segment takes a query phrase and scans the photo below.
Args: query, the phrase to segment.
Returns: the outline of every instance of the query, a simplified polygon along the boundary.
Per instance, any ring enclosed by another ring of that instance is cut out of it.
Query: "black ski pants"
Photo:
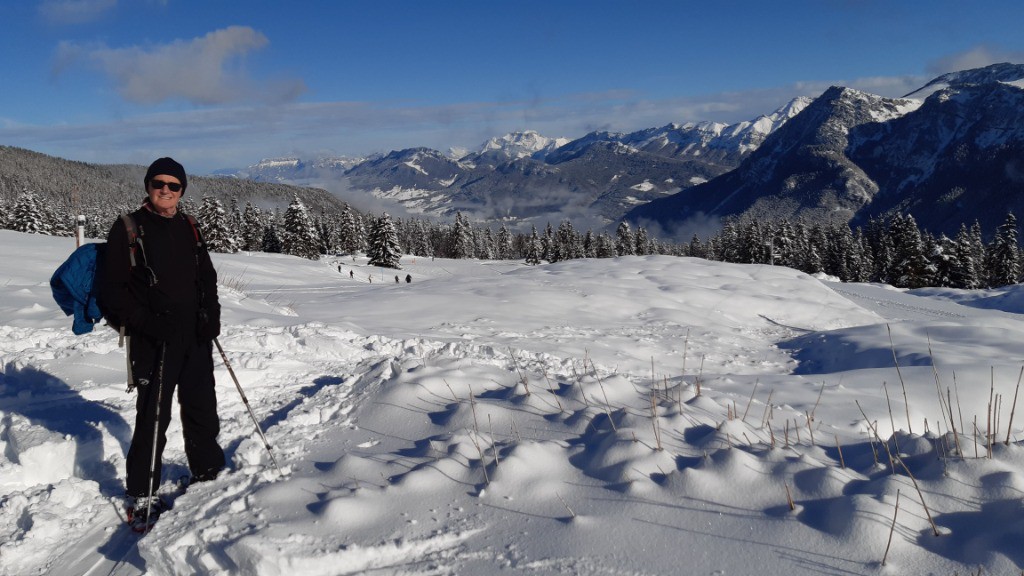
[[[175,389],[177,394],[186,455],[192,477],[208,479],[214,477],[225,466],[225,455],[217,441],[220,428],[213,370],[212,342],[193,342],[167,344],[162,352],[158,349],[153,376],[147,385],[138,387],[137,410],[134,433],[126,460],[127,472],[126,487],[128,496],[138,497],[148,495],[157,400],[160,395],[159,424],[152,488],[154,495],[160,483],[162,454],[166,444],[166,431],[170,423]],[[164,354],[160,375],[160,354]]]

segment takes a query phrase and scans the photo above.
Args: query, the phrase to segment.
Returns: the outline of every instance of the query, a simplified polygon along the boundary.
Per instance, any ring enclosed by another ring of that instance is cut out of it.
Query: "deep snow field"
[[[837,283],[781,268],[658,256],[570,261],[552,265],[403,258],[401,271],[370,268],[362,258],[326,257],[317,262],[270,254],[214,254],[224,312],[223,347],[281,468],[276,469],[219,355],[216,360],[222,434],[230,468],[216,480],[177,493],[173,480],[187,472],[177,415],[168,434],[163,490],[173,506],[150,533],[138,537],[122,524],[124,457],[131,435],[135,395],[125,393],[125,355],[109,327],[77,337],[49,294],[49,275],[74,247],[73,239],[0,232],[0,574],[258,574],[262,575],[419,574],[721,574],[1019,574],[1024,562],[1024,414],[1013,417],[1024,351],[1024,291],[897,290],[887,286]]]

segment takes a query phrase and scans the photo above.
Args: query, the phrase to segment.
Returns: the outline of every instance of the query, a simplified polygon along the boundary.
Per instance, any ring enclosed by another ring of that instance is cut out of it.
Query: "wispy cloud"
[[[817,97],[831,85],[843,85],[884,96],[897,97],[921,87],[930,77],[876,77],[807,82],[757,90],[729,92],[682,98],[650,99],[634,92],[618,91],[573,94],[558,98],[539,98],[519,101],[467,102],[444,105],[422,105],[414,101],[239,104],[123,117],[105,124],[36,126],[0,122],[0,141],[78,160],[104,163],[125,162],[146,163],[153,157],[170,154],[200,173],[220,168],[243,167],[266,157],[297,155],[307,157],[328,154],[353,156],[423,146],[445,151],[454,146],[476,149],[487,139],[514,131],[533,129],[546,136],[576,138],[597,130],[626,132],[674,123],[709,121],[732,123],[755,119],[762,114],[770,114],[797,96]]]
[[[1024,63],[1024,52],[1017,50],[1007,50],[993,45],[979,45],[965,51],[944,56],[929,64],[928,71],[936,77],[950,72],[982,67],[992,64],[1004,62]]]
[[[56,68],[59,72],[78,62],[84,62],[100,70],[113,82],[119,94],[128,101],[140,104],[153,104],[178,99],[201,105],[212,105],[245,102],[285,102],[293,99],[306,89],[300,80],[258,81],[250,76],[244,65],[244,58],[248,53],[266,46],[269,42],[265,35],[249,27],[233,26],[211,32],[201,37],[150,48],[137,47],[113,48],[64,42],[58,48]]]
[[[117,6],[117,0],[44,0],[39,7],[39,13],[48,21],[57,24],[78,24],[97,20],[110,10]]]

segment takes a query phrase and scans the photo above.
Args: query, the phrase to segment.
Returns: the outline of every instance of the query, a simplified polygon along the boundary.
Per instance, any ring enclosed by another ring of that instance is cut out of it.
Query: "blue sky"
[[[1024,1],[1000,0],[982,2],[869,0],[763,1],[451,0],[251,1],[203,0],[6,0],[0,25],[0,143],[85,162],[146,164],[157,156],[172,155],[196,173],[247,166],[265,157],[369,154],[417,146],[478,148],[487,138],[529,128],[549,137],[578,137],[595,130],[629,131],[677,122],[749,120],[778,108],[796,96],[816,96],[835,83],[886,96],[902,96],[942,73],[1000,62],[1024,62]]]

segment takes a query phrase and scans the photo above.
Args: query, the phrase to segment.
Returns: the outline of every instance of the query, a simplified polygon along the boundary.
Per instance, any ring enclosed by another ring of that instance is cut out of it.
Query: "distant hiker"
[[[339,273],[341,273],[341,266],[339,263],[337,267]]]
[[[411,274],[407,274],[405,278],[405,280],[407,283],[411,283],[412,279]]]
[[[350,279],[354,279],[354,271],[350,270]]]
[[[136,420],[132,440],[126,459],[126,490],[129,522],[136,531],[147,530],[167,505],[155,494],[160,484],[161,464],[176,388],[185,449],[192,483],[214,479],[225,466],[225,456],[216,439],[220,430],[213,369],[212,342],[220,333],[220,307],[217,292],[217,275],[193,219],[177,209],[187,187],[187,176],[182,165],[167,157],[154,161],[143,178],[147,196],[141,208],[130,214],[136,224],[137,238],[130,238],[125,222],[118,217],[108,235],[107,259],[100,285],[100,301],[116,323],[124,326],[130,339],[128,350],[131,374],[138,391]]]
[[[395,275],[395,281],[396,283],[400,283],[400,280],[398,275]]]

